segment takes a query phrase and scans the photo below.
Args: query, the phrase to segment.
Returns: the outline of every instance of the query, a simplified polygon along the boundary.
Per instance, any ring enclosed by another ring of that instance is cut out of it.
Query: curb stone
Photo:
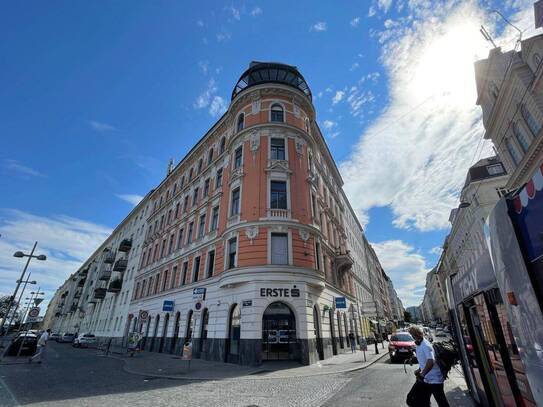
[[[111,358],[123,361],[123,371],[127,373],[146,377],[188,381],[228,381],[251,380],[262,380],[285,379],[304,377],[310,377],[328,375],[349,373],[352,372],[365,369],[371,366],[389,354],[386,352],[374,360],[362,366],[331,372],[319,372],[307,374],[302,374],[282,376],[264,377],[255,377],[246,375],[233,378],[201,378],[203,377],[196,378],[184,377],[172,375],[165,375],[159,374],[138,372],[127,367],[127,364],[125,359],[112,355],[106,356]]]

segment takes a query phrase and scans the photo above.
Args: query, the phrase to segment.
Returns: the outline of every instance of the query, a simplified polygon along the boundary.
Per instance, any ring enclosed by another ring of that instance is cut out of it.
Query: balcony
[[[130,239],[125,239],[121,241],[121,242],[118,249],[121,252],[128,252],[131,250],[132,246],[132,240]]]
[[[84,269],[80,272],[81,276],[85,276],[88,275],[89,270],[88,267]]]
[[[107,291],[110,292],[117,293],[121,291],[122,287],[122,280],[118,279],[115,279],[110,282],[109,286]]]
[[[286,209],[268,208],[267,211],[267,217],[270,218],[276,218],[289,219],[290,217],[290,210]]]
[[[236,224],[240,222],[240,214],[233,214],[235,215],[231,215],[227,220],[227,226],[230,226]]]
[[[74,298],[77,299],[81,298],[82,292],[80,291],[76,291],[74,295]]]
[[[334,259],[334,265],[337,271],[340,272],[345,272],[349,270],[350,270],[353,265],[354,261],[349,251],[344,251],[346,252],[336,252],[336,255]]]
[[[83,279],[80,279],[78,283],[78,287],[83,287],[86,281],[86,278],[81,278]]]
[[[97,299],[104,299],[106,295],[107,289],[105,288],[96,288],[94,291],[94,298]]]
[[[113,267],[113,271],[119,272],[123,272],[125,271],[127,267],[128,261],[127,259],[120,259],[116,261]]]
[[[70,310],[70,312],[76,312],[77,310],[77,305],[73,304],[75,305],[71,305]]]
[[[107,264],[113,264],[115,260],[115,253],[108,251],[104,256],[103,262]]]
[[[108,281],[111,277],[111,271],[107,270],[103,270],[100,275],[99,278],[99,280],[104,281]]]

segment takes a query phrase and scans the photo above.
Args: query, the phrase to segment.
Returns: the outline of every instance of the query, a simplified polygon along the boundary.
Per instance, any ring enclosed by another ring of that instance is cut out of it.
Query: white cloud
[[[352,64],[350,70],[350,71],[354,71],[354,70],[358,69],[359,65],[359,64],[360,63],[356,62]]]
[[[90,122],[89,120],[89,125],[95,130],[98,132],[102,133],[111,132],[117,131],[117,128],[109,124],[92,120]]]
[[[200,61],[199,60],[198,65],[204,75],[207,75],[209,68],[209,61]]]
[[[358,213],[363,213],[372,207],[389,206],[393,212],[394,225],[400,228],[412,228],[424,231],[448,228],[448,214],[457,201],[457,197],[483,132],[480,107],[476,106],[473,66],[474,60],[488,56],[488,46],[478,31],[481,23],[491,26],[481,9],[474,3],[461,3],[449,8],[430,7],[424,10],[417,9],[412,21],[394,29],[395,35],[384,40],[381,58],[389,80],[389,103],[380,115],[362,134],[349,159],[340,164],[340,168],[345,181],[346,192]],[[348,98],[352,115],[361,115],[363,106],[375,99],[374,95],[355,86],[350,89]],[[374,75],[363,80],[376,80],[380,76]],[[483,156],[490,152],[486,147]]]
[[[343,98],[345,94],[345,92],[343,91],[336,91],[336,92],[332,99],[332,104],[335,105],[340,102]]]
[[[116,194],[117,197],[135,206],[139,204],[143,198],[143,196],[135,194]]]
[[[200,27],[204,27],[204,22],[201,20],[197,20],[196,24]]]
[[[325,22],[318,22],[316,23],[310,27],[310,31],[321,32],[323,32],[327,30],[327,23]]]
[[[19,278],[25,260],[12,257],[14,252],[19,250],[29,253],[35,241],[39,241],[35,254],[44,254],[48,257],[46,261],[32,260],[28,269],[32,279],[37,281],[41,291],[45,292],[45,299],[42,309],[44,309],[55,290],[61,285],[69,274],[74,272],[111,233],[111,228],[75,218],[64,216],[43,217],[16,210],[0,210],[0,217],[0,270],[0,294],[12,293],[15,285],[15,280]]]
[[[326,120],[322,122],[322,125],[325,130],[330,130],[336,126],[338,124],[335,122],[330,120]]]
[[[360,21],[360,17],[356,17],[350,21],[350,25],[353,27],[357,27],[358,26]]]
[[[388,12],[389,9],[392,3],[392,0],[378,0],[377,4],[380,10],[381,10],[385,13]]]
[[[11,159],[4,159],[3,162],[3,167],[11,172],[15,172],[20,176],[24,178],[35,177],[45,177],[44,174],[28,166],[21,163],[20,161]]]
[[[223,42],[227,41],[231,39],[231,35],[229,32],[225,31],[221,31],[215,35],[218,42]]]
[[[425,288],[426,275],[429,269],[423,256],[416,252],[413,247],[400,240],[390,240],[377,243],[371,243],[386,273],[392,280],[395,288],[404,306],[419,305],[424,294]]]
[[[263,14],[263,10],[259,7],[254,7],[256,8],[253,8],[251,12],[250,11],[251,16],[255,17],[259,16]]]
[[[213,116],[218,116],[223,114],[227,109],[227,103],[225,99],[219,96],[214,96],[210,104],[209,113]]]
[[[369,10],[368,11],[368,17],[374,17],[372,16],[376,15],[376,11],[374,6],[370,6]]]
[[[442,247],[436,246],[437,247],[433,247],[429,252],[430,254],[437,255],[441,255],[442,251],[443,251]]]
[[[322,123],[322,127],[325,131],[326,135],[329,139],[334,139],[338,136],[340,135],[340,131],[337,130],[337,127],[338,123],[330,120],[324,120]]]
[[[239,21],[241,19],[241,15],[240,11],[233,6],[230,7],[230,11],[231,13],[233,18]]]

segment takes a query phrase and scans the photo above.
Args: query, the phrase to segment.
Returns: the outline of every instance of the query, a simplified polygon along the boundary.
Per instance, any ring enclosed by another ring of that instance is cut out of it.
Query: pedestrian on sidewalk
[[[352,331],[348,334],[348,336],[352,352],[353,353],[357,352],[356,351],[356,341],[355,336]]]
[[[425,339],[423,329],[419,326],[411,326],[408,330],[415,340],[416,348],[416,355],[418,362],[420,368],[415,371],[416,381],[407,396],[406,402],[409,407],[430,407],[430,398],[433,395],[439,407],[450,407],[444,392],[444,379],[440,369],[436,362],[434,350],[429,341]]]
[[[46,331],[42,333],[38,341],[37,346],[37,352],[30,358],[29,359],[29,363],[36,361],[41,364],[43,360],[45,360],[47,345],[51,331],[52,330],[48,329]]]

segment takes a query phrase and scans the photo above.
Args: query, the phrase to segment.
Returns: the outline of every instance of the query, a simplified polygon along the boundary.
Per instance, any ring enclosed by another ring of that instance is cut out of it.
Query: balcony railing
[[[108,281],[111,277],[111,271],[107,270],[103,270],[100,275],[99,278],[99,280],[104,281]]]
[[[122,287],[122,280],[118,279],[114,279],[116,280],[111,281],[108,288],[108,291],[111,292],[117,293],[121,291]]]
[[[287,209],[269,208],[267,210],[267,217],[274,218],[278,218],[289,219],[290,217],[290,210]]]
[[[350,270],[354,263],[354,261],[349,251],[339,251],[341,252],[336,252],[336,255],[334,259],[334,263],[335,267],[338,272],[344,272]]]
[[[104,255],[104,259],[103,262],[107,264],[112,264],[115,260],[115,253],[114,253],[110,251]]]
[[[132,240],[130,239],[125,239],[121,241],[121,242],[118,249],[121,252],[128,252],[131,250],[132,246]]]
[[[104,299],[106,295],[107,289],[105,288],[96,288],[94,291],[94,298],[97,299]]]
[[[229,217],[227,221],[227,226],[228,226],[239,223],[240,221],[240,214],[234,214]]]
[[[123,272],[126,270],[128,262],[128,260],[124,259],[120,259],[116,261],[113,267],[113,271],[119,272]]]

